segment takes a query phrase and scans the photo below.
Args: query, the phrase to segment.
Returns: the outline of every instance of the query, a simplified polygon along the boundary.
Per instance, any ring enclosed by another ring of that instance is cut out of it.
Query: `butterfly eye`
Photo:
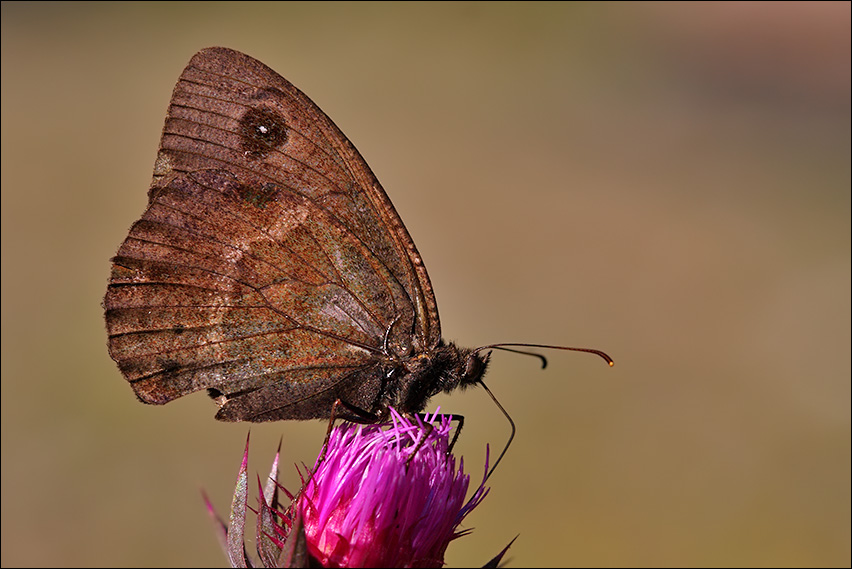
[[[478,381],[482,376],[484,371],[485,363],[478,355],[477,353],[471,353],[466,360],[465,370],[463,378],[463,382],[468,383],[472,383]]]

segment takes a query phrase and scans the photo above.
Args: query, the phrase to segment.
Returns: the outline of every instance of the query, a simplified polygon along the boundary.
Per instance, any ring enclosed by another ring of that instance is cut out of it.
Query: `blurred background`
[[[214,44],[239,49],[268,64],[315,100],[359,148],[398,208],[430,269],[446,338],[471,347],[496,342],[534,342],[599,347],[617,360],[612,370],[594,356],[554,351],[544,372],[532,358],[496,352],[487,382],[517,423],[519,435],[493,478],[487,500],[466,519],[474,532],[449,546],[448,566],[482,565],[520,533],[508,556],[512,566],[850,566],[850,3],[763,3],[143,3],[2,3],[2,566],[225,566],[200,496],[203,488],[223,515],[228,509],[249,425],[217,423],[214,404],[200,393],[159,408],[139,404],[107,353],[101,303],[113,254],[144,206],[165,113],[175,81],[194,52]],[[481,476],[485,445],[501,450],[510,429],[482,389],[433,399],[433,405],[468,417],[458,448],[475,480]],[[296,489],[295,463],[312,463],[325,435],[325,422],[260,424],[252,428],[250,471],[266,474],[279,439],[283,439],[282,481]]]

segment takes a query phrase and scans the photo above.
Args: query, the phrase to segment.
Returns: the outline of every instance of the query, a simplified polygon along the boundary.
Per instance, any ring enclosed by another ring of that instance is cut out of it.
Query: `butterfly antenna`
[[[533,352],[521,350],[514,349],[500,346],[491,346],[492,349],[497,349],[505,351],[510,352],[536,357],[540,359],[542,364],[542,369],[545,369],[547,366],[547,361],[546,357],[540,354]]]
[[[615,364],[611,357],[604,352],[597,349],[523,343],[505,343],[488,345],[476,348],[473,352],[475,353],[483,350],[496,349],[537,357],[541,359],[543,369],[547,364],[547,359],[543,356],[537,353],[513,349],[515,347],[530,348],[553,349],[591,353],[597,355],[603,359],[612,367]],[[511,429],[511,433],[505,447],[496,460],[489,471],[485,479],[486,482],[491,476],[507,451],[515,435],[516,429],[514,422],[508,413],[493,394],[486,386],[483,381],[479,380],[479,383],[488,394],[510,423]]]
[[[492,399],[510,423],[511,429],[511,433],[507,442],[504,448],[492,466],[482,484],[484,484],[491,476],[507,451],[515,435],[516,429],[514,422],[508,413],[499,402],[493,394],[480,379],[479,383]]]
[[[497,349],[539,357],[543,363],[542,368],[546,367],[547,361],[545,357],[532,352],[510,349],[509,346],[514,347],[523,347],[547,349],[553,349],[571,351],[584,352],[597,355],[606,361],[611,367],[614,366],[614,360],[604,352],[596,349],[548,345],[520,343],[504,343],[488,345],[476,348],[473,352],[478,352],[482,350],[491,349]]]

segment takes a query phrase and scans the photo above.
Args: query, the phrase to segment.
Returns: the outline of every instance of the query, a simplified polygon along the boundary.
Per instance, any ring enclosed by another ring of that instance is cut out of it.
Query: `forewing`
[[[362,158],[334,124],[303,94],[263,64],[238,52],[215,47],[198,53],[183,72],[172,97],[149,195],[149,206],[118,251],[105,301],[110,352],[142,401],[161,404],[197,389],[211,388],[222,397],[219,418],[230,420],[261,420],[326,416],[336,396],[368,409],[376,394],[380,354],[386,345],[398,353],[423,350],[438,344],[440,329],[430,284],[416,249],[389,200]]]

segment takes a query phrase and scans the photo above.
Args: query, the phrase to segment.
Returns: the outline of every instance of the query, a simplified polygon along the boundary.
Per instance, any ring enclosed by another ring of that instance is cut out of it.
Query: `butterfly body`
[[[424,264],[398,213],[360,154],[336,126],[308,97],[262,63],[228,48],[209,48],[196,54],[181,75],[172,96],[155,165],[147,208],[116,254],[104,303],[110,354],[141,401],[159,405],[204,388],[220,406],[217,419],[231,421],[328,418],[337,399],[345,405],[345,419],[385,418],[389,405],[408,413],[421,412],[431,395],[479,382],[487,365],[487,357],[442,340],[435,298]]]

